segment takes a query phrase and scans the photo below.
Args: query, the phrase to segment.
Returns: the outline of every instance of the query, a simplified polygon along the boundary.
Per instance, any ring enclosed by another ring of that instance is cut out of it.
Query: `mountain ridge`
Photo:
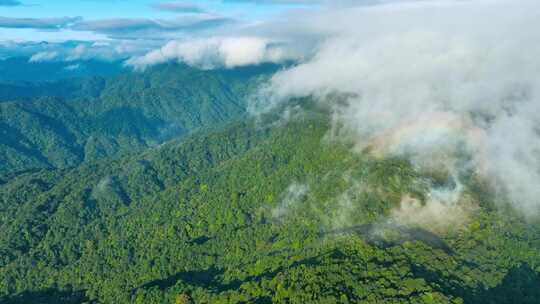
[[[220,72],[201,71],[178,64],[165,64],[150,69],[143,73],[133,73],[107,78],[91,78],[48,83],[40,94],[51,94],[60,96],[35,96],[21,100],[0,102],[0,132],[7,135],[0,143],[0,171],[5,173],[35,168],[66,167],[73,166],[85,161],[122,154],[130,150],[139,151],[204,126],[210,126],[245,114],[246,99],[258,80],[277,68],[271,65]],[[70,89],[53,89],[57,87]]]

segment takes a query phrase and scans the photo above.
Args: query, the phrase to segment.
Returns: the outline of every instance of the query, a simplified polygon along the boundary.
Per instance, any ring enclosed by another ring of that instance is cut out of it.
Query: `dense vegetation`
[[[123,68],[122,61],[118,61],[106,62],[98,60],[86,60],[73,58],[69,61],[59,60],[32,61],[30,57],[10,56],[6,58],[1,58],[2,54],[2,50],[0,48],[0,82],[12,81],[21,82],[37,82],[54,81],[64,79],[68,79],[76,77],[107,76],[117,75],[128,70]]]
[[[526,222],[512,211],[494,207],[492,197],[472,175],[465,191],[473,206],[469,220],[441,232],[417,225],[396,225],[385,221],[404,195],[411,194],[421,199],[426,195],[426,184],[435,183],[436,177],[416,172],[406,159],[374,159],[367,155],[352,152],[347,143],[329,138],[327,116],[324,110],[311,110],[290,121],[233,122],[221,127],[204,130],[135,155],[89,162],[75,168],[43,170],[16,175],[0,181],[0,303],[412,303],[537,303],[540,296],[540,225]],[[185,108],[159,103],[153,110],[167,117],[182,114]],[[153,99],[144,93],[129,95],[132,106],[144,100],[150,107]],[[100,96],[107,96],[107,92],[130,94],[132,85],[125,88],[105,89]],[[142,127],[137,123],[118,130],[107,128],[111,132],[131,132]],[[163,84],[152,94],[170,94]],[[146,76],[139,75],[137,85],[144,87]],[[120,116],[111,114],[110,123]],[[206,92],[213,90],[205,82]]]
[[[100,77],[60,80],[53,82],[22,82],[11,79],[0,83],[0,175],[38,168],[66,168],[75,166],[83,162],[135,152],[160,144],[169,139],[187,134],[198,128],[215,125],[239,116],[245,112],[245,97],[258,80],[277,67],[271,66],[238,69],[230,71],[203,71],[176,64],[169,64],[152,68],[143,73],[126,73],[112,77]]]

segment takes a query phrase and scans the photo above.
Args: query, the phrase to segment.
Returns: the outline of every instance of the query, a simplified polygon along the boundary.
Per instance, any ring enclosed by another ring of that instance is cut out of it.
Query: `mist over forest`
[[[0,303],[260,303],[442,303],[471,304],[540,303],[540,56],[540,3],[532,0],[429,0],[322,0],[86,1],[0,0]]]

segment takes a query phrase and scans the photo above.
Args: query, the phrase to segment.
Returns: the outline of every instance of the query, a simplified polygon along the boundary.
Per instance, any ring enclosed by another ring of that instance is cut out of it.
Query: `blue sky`
[[[22,5],[0,7],[0,16],[12,17],[43,18],[49,17],[80,16],[91,19],[104,18],[165,18],[171,16],[172,12],[167,12],[156,10],[153,6],[168,2],[173,3],[182,3],[196,5],[205,8],[209,11],[223,14],[240,15],[253,19],[264,18],[274,14],[299,5],[287,4],[277,4],[270,2],[248,1],[222,1],[216,0],[182,1],[131,0],[21,0]]]
[[[225,35],[271,20],[292,10],[313,7],[314,3],[324,0],[136,0],[0,0],[0,59],[15,56],[31,56],[36,55],[40,58],[66,59],[100,57],[112,59],[136,55],[161,47],[170,41]],[[42,44],[43,40],[50,44]]]
[[[200,0],[196,1],[154,0],[0,0],[0,41],[36,41],[93,40],[127,38],[141,37],[154,35],[153,31],[156,37],[165,32],[169,38],[176,32],[180,36],[197,31],[220,27],[226,24],[233,24],[250,23],[264,20],[280,14],[288,10],[306,6],[306,4],[285,3],[281,0]],[[81,17],[76,20],[63,20],[59,18],[70,18]],[[159,24],[152,24],[155,20]]]

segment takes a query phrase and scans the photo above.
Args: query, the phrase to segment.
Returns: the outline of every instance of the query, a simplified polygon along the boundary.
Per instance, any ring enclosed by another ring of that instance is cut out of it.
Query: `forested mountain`
[[[540,304],[540,34],[540,0],[356,0],[135,0],[0,0],[0,304]]]
[[[106,62],[98,60],[89,60],[75,59],[66,61],[64,60],[56,60],[34,61],[29,57],[13,56],[4,59],[0,59],[0,82],[9,81],[22,81],[29,82],[52,81],[75,78],[75,77],[108,76],[117,75],[128,70],[123,67],[122,61],[119,60],[110,62]]]
[[[365,153],[353,153],[348,143],[334,140],[329,135],[329,111],[304,104],[306,110],[296,114],[296,119],[287,122],[272,116],[255,120],[233,121],[218,128],[209,128],[134,155],[85,163],[75,168],[44,170],[26,173],[0,181],[0,303],[476,303],[538,303],[540,278],[540,225],[526,221],[509,209],[494,208],[494,198],[474,175],[469,176],[464,192],[468,199],[463,207],[471,211],[469,219],[443,230],[430,228],[417,223],[397,224],[387,220],[404,195],[413,193],[420,201],[426,200],[428,187],[446,187],[447,176],[419,172],[404,158],[377,159]]]
[[[74,166],[83,162],[142,150],[159,144],[169,139],[184,135],[198,128],[218,124],[243,114],[245,110],[245,98],[257,81],[278,67],[269,65],[257,67],[241,68],[230,71],[204,71],[177,64],[166,64],[149,69],[142,73],[125,73],[112,77],[96,77],[62,80],[51,82],[23,82],[11,80],[0,84],[0,174],[39,168],[64,168]]]

